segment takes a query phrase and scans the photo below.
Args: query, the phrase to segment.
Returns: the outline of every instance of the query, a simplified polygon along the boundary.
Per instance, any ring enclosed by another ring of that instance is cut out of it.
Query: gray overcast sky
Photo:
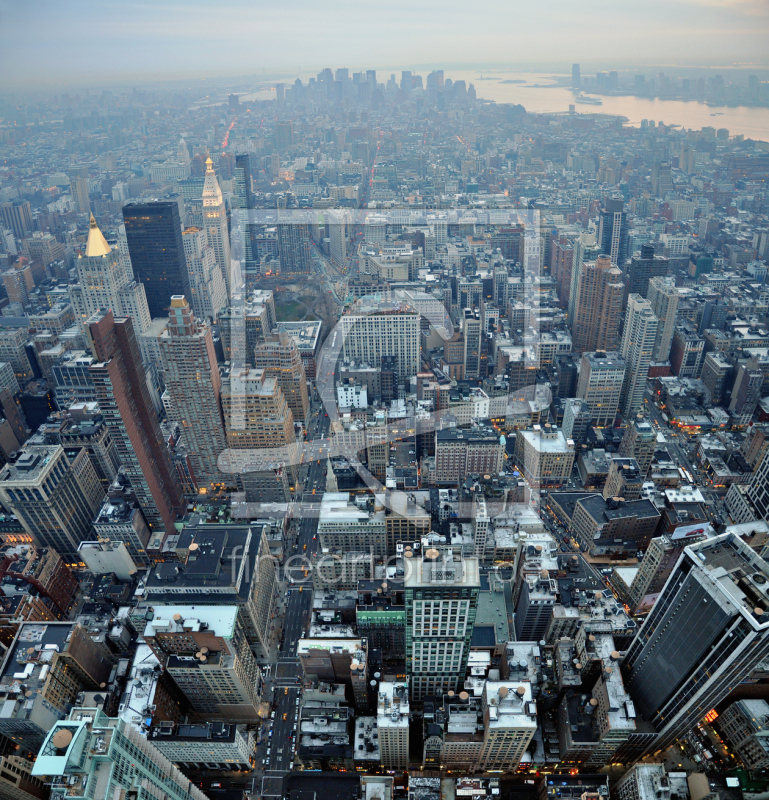
[[[0,0],[0,87],[5,90],[30,84],[84,83],[210,75],[237,75],[318,70],[323,67],[394,68],[427,65],[465,65],[560,68],[565,72],[572,61],[595,66],[657,64],[722,65],[737,64],[766,65],[769,36],[769,0],[533,0],[483,0],[479,1],[392,0],[378,3],[346,0],[223,0],[220,4],[191,0]]]

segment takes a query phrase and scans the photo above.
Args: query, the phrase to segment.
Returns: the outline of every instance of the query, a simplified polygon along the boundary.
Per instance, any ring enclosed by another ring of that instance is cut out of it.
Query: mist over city
[[[125,4],[0,1],[0,576],[0,800],[762,800],[769,796],[769,10],[765,0],[648,0],[644,3],[347,3],[142,0]]]

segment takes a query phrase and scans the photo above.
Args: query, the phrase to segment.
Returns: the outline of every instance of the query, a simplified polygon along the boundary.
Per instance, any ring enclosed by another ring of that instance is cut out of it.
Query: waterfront
[[[602,97],[602,106],[576,104],[577,113],[600,113],[625,116],[629,125],[639,126],[643,118],[696,130],[706,126],[729,129],[730,135],[743,135],[747,138],[769,141],[769,108],[745,107],[712,107],[693,101],[661,100],[642,98],[630,95],[624,96],[594,95]],[[446,77],[455,80],[461,79],[474,84],[478,98],[492,100],[498,103],[516,103],[533,113],[568,111],[569,104],[574,104],[574,95],[570,89],[556,84],[553,73],[483,72],[483,81],[479,72],[447,72]],[[524,83],[501,83],[506,80],[524,81]]]

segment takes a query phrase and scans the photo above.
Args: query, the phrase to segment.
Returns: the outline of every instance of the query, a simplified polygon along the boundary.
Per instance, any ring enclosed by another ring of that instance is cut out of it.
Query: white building
[[[222,271],[226,288],[229,296],[233,287],[231,285],[231,264],[230,243],[227,222],[226,209],[221,191],[213,169],[213,162],[209,157],[206,161],[206,171],[202,196],[203,202],[203,223],[208,242],[213,249],[216,260]]]
[[[220,311],[229,304],[226,285],[221,267],[217,261],[214,250],[208,243],[208,239],[204,231],[196,227],[189,227],[183,233],[183,242],[189,277],[191,296],[190,303],[196,316],[202,319],[216,319]]]
[[[337,404],[339,408],[351,408],[364,409],[368,407],[368,403],[367,386],[358,383],[344,382],[340,382],[337,386]]]
[[[537,729],[536,705],[533,700],[530,680],[524,680],[519,682],[487,681],[484,686],[483,695],[483,712],[485,729],[484,738],[478,762],[478,769],[485,771],[513,772],[518,766]]]
[[[101,575],[113,573],[121,580],[126,581],[131,580],[137,571],[137,567],[130,555],[126,546],[125,542],[100,539],[96,541],[87,541],[81,542],[78,548],[78,553],[90,572],[96,575]]]
[[[631,294],[628,300],[620,352],[626,363],[626,370],[622,393],[621,408],[623,416],[627,418],[641,409],[651,361],[657,336],[658,321],[652,309],[651,303],[638,294]]]
[[[408,769],[409,763],[409,700],[408,685],[405,681],[396,683],[380,682],[377,707],[377,726],[380,761],[384,769],[402,771]]]

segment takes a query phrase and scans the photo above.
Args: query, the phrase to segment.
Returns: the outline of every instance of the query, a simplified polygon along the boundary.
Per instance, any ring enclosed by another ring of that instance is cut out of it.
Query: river
[[[631,126],[640,126],[641,120],[646,119],[696,130],[706,126],[729,129],[730,135],[743,135],[747,138],[769,141],[769,108],[747,107],[712,107],[693,101],[660,100],[626,96],[593,95],[602,97],[603,106],[575,104],[578,113],[601,113],[625,116]],[[480,73],[446,71],[445,77],[474,84],[478,98],[493,100],[498,103],[514,103],[522,105],[529,112],[566,112],[570,104],[574,104],[574,96],[570,89],[556,85],[553,74],[529,73],[484,72],[482,81]],[[503,80],[517,80],[525,83],[502,83]]]

